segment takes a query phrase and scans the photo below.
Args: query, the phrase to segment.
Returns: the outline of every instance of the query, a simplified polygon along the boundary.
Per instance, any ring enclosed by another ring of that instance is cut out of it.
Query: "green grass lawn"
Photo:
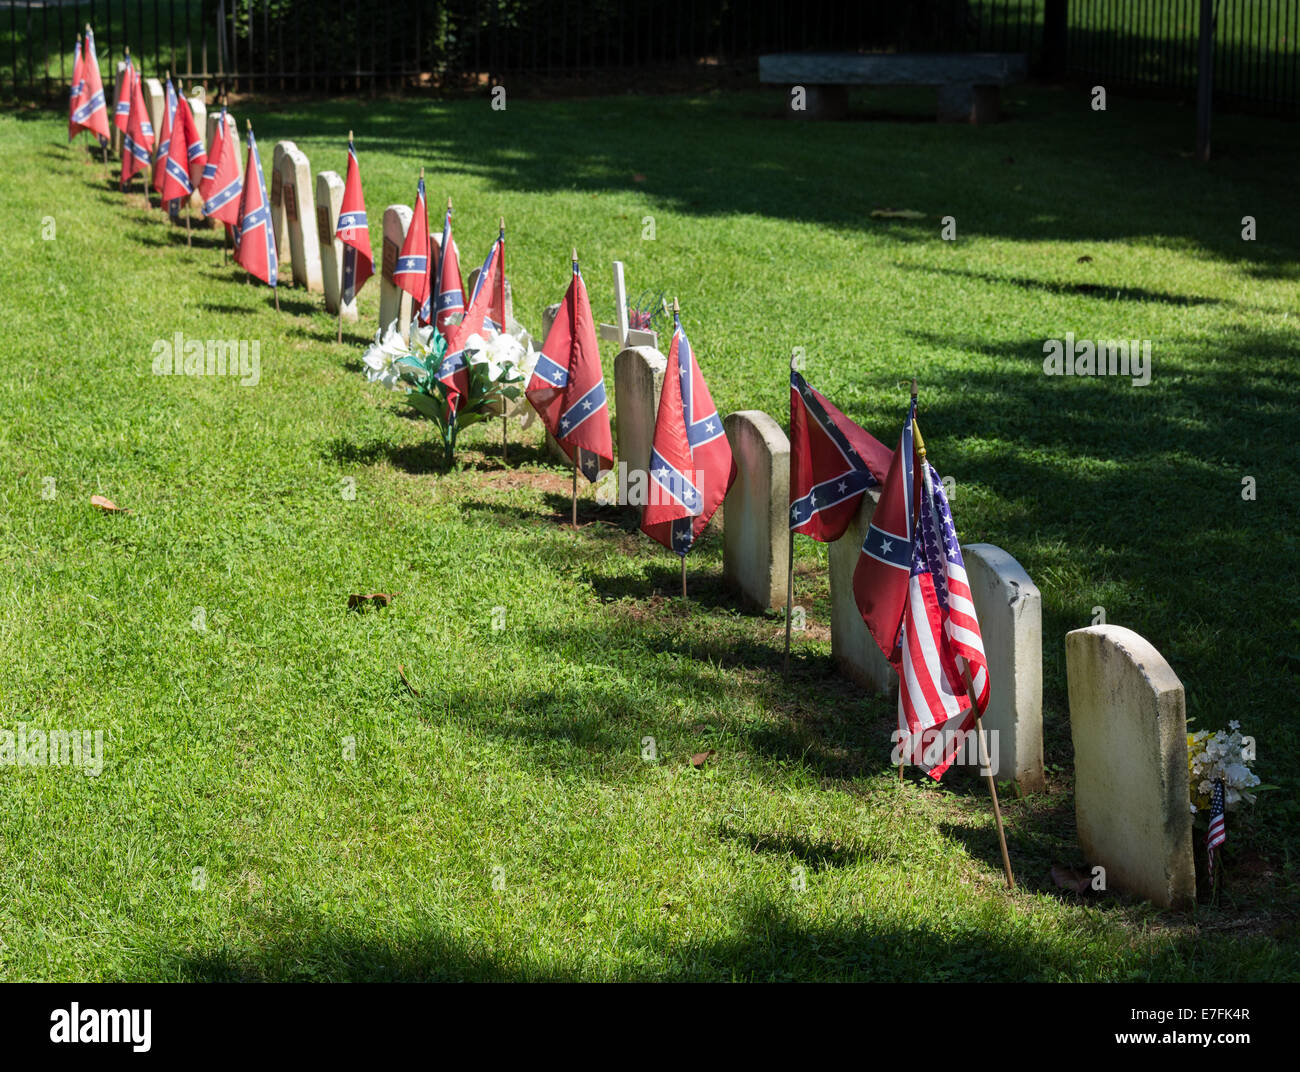
[[[811,609],[788,682],[781,677],[781,617],[742,612],[723,587],[716,525],[689,558],[692,600],[675,599],[678,561],[586,495],[581,529],[564,528],[569,476],[543,453],[538,425],[519,431],[503,465],[497,427],[466,432],[461,468],[443,475],[434,428],[360,374],[359,353],[377,318],[377,280],[342,346],[318,297],[284,288],[276,315],[268,292],[223,263],[215,232],[186,239],[138,195],[122,197],[51,113],[2,114],[0,306],[0,728],[103,730],[104,772],[0,767],[0,976],[10,979],[1277,979],[1298,977],[1297,578],[1300,220],[1293,203],[1300,149],[1284,124],[1216,115],[1214,163],[1192,161],[1190,111],[1117,99],[1095,114],[1085,93],[1012,93],[1010,122],[978,129],[933,124],[929,91],[878,96],[849,123],[786,124],[774,94],[508,103],[365,100],[244,106],[268,163],[275,140],[293,138],[318,170],[345,170],[347,129],[355,127],[376,250],[383,205],[411,201],[422,164],[434,206],[453,195],[464,270],[480,262],[504,213],[516,314],[532,330],[567,285],[569,246],[578,245],[598,317],[613,316],[609,261],[626,261],[630,290],[680,295],[684,323],[721,412],[758,407],[786,423],[790,348],[804,346],[808,380],[892,447],[915,373],[930,458],[955,480],[959,536],[1009,550],[1042,588],[1048,791],[1003,802],[1019,890],[1005,892],[986,790],[970,771],[898,783],[889,761],[893,706],[840,680],[830,660],[826,547],[799,540],[797,599]],[[1229,821],[1224,897],[1189,914],[1165,914],[1115,893],[1083,900],[1055,889],[1049,867],[1084,863],[1075,840],[1063,635],[1092,622],[1095,608],[1149,638],[1182,678],[1195,727],[1217,729],[1236,717],[1258,740],[1259,774],[1280,788]],[[261,382],[151,375],[152,343],[175,334],[260,342]],[[1043,339],[1151,339],[1152,383],[1043,376]],[[349,613],[349,593],[397,592],[388,608]],[[917,222],[871,219],[884,206],[925,212]],[[89,505],[97,493],[133,512],[110,516]],[[1258,219],[1258,241],[1241,241],[1243,215]],[[939,240],[945,215],[956,217],[957,241]],[[1242,477],[1257,478],[1258,500],[1242,501]]]

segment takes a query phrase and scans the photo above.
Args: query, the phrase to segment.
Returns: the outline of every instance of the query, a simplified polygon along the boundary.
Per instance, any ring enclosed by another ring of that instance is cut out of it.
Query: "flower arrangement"
[[[1211,733],[1205,730],[1187,734],[1191,810],[1194,815],[1209,812],[1215,781],[1223,780],[1225,788],[1225,807],[1232,810],[1243,800],[1253,805],[1256,797],[1250,790],[1265,788],[1249,766],[1254,760],[1253,751],[1247,748],[1240,732],[1240,723],[1235,720],[1229,722],[1229,730]]]
[[[402,337],[394,320],[385,331],[379,333],[362,358],[368,380],[405,393],[408,403],[439,426],[446,465],[452,467],[458,433],[464,428],[497,414],[505,416],[518,405],[537,358],[527,331],[515,335],[486,328],[482,334],[471,334],[465,341],[469,391],[458,398],[455,416],[448,414],[447,389],[437,376],[446,353],[446,339],[432,326],[411,325],[409,340]]]

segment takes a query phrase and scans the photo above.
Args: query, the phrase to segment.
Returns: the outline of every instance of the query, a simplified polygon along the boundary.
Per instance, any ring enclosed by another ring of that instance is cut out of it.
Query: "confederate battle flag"
[[[248,130],[248,152],[234,241],[234,260],[246,268],[249,273],[273,287],[277,286],[278,266],[263,170],[250,123]]]
[[[146,111],[140,79],[132,73],[130,88],[131,92],[129,113],[122,148],[121,189],[125,191],[130,180],[138,173],[148,172],[154,141],[154,132]]]
[[[99,69],[92,30],[87,26],[82,54],[82,94],[72,117],[73,122],[106,142],[109,136],[109,124],[102,81]]]
[[[430,238],[428,227],[425,183],[422,171],[417,186],[417,196],[410,225],[393,271],[393,282],[401,289],[411,295],[414,309],[420,310],[427,300],[429,292]]]
[[[590,481],[596,481],[602,471],[613,468],[613,455],[610,419],[593,315],[578,263],[575,259],[572,263],[572,279],[564,300],[548,334],[526,390],[526,397],[541,417],[547,429],[570,458],[575,461]]]
[[[344,304],[353,302],[357,293],[366,280],[373,274],[373,260],[366,209],[355,147],[350,135],[348,146],[348,161],[345,187],[336,229],[336,233],[343,246],[342,285],[342,300]]]
[[[721,420],[676,312],[673,334],[653,438],[649,478],[649,495],[640,526],[641,531],[684,558],[718,507],[738,474]]]
[[[789,529],[824,542],[839,540],[858,511],[867,488],[878,486],[885,479],[893,457],[889,449],[854,423],[804,380],[800,373],[792,370],[790,400],[791,457]]]

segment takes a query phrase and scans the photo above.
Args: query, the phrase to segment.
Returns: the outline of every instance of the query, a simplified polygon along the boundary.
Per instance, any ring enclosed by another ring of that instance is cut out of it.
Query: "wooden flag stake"
[[[979,761],[986,778],[990,794],[1006,880],[1008,889],[1015,889],[1015,882],[1010,863],[995,782],[989,760],[986,741],[979,712],[976,694],[968,666],[963,671],[968,697],[974,717]],[[916,421],[913,418],[913,432],[916,452],[923,470],[927,463],[927,452]]]
[[[898,767],[898,778],[900,782],[905,781],[905,761],[902,757],[900,749],[900,761]],[[911,401],[914,406],[918,393],[918,382],[915,376],[912,378],[911,393]]]
[[[787,576],[785,645],[784,650],[783,673],[788,676],[790,659],[792,619],[793,585],[794,529],[788,525],[791,518],[787,517],[788,533],[788,551]],[[790,364],[791,372],[796,371],[795,364],[796,358],[792,356]],[[794,428],[790,428],[791,436]]]
[[[338,285],[338,338],[339,342],[343,342],[343,277],[339,274]],[[352,130],[347,131],[347,143],[350,147],[352,143]],[[334,227],[335,234],[338,234],[338,221],[334,220]],[[334,235],[329,235],[330,242],[334,241]],[[343,256],[347,256],[345,252]]]
[[[686,556],[684,553],[681,557],[681,587],[683,600],[687,600],[686,561]]]

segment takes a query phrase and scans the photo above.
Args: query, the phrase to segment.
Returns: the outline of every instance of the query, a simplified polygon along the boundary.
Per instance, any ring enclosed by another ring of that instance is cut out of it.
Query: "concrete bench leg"
[[[939,122],[959,122],[977,124],[996,122],[1000,116],[1000,87],[995,85],[974,86],[960,83],[939,85],[937,97]]]
[[[848,85],[804,85],[804,107],[801,111],[794,108],[794,97],[791,93],[787,99],[787,108],[794,119],[811,120],[842,119],[848,115]]]

